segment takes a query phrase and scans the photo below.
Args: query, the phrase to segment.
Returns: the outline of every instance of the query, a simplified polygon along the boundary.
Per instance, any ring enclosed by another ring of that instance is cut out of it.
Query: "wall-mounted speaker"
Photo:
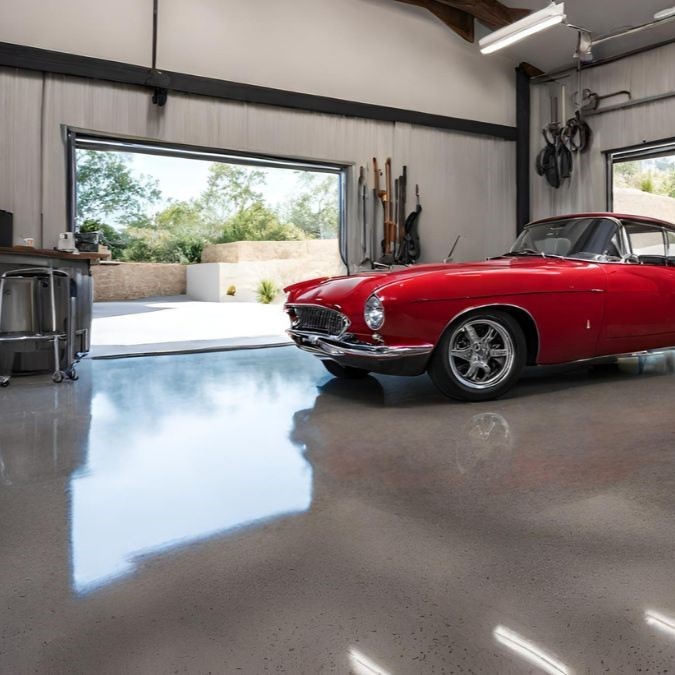
[[[0,247],[11,247],[13,244],[13,213],[4,210],[0,210]]]

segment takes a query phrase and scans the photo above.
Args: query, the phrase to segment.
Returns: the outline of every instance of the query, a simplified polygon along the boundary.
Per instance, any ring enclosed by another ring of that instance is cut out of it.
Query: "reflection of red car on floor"
[[[511,389],[526,365],[563,363],[675,346],[675,225],[649,218],[603,213],[550,218],[528,225],[507,254],[481,262],[454,264],[422,265],[386,273],[376,272],[302,282],[288,287],[286,309],[292,321],[289,333],[299,347],[318,356],[332,375],[353,378],[365,376],[370,372],[418,376],[426,370],[437,387],[448,397],[475,401],[492,399]]]

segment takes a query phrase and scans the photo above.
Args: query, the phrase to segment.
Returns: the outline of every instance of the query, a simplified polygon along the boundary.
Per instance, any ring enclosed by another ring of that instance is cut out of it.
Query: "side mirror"
[[[641,262],[639,258],[640,257],[635,254],[628,254],[624,256],[623,255],[622,262],[623,262],[627,264],[641,264]]]

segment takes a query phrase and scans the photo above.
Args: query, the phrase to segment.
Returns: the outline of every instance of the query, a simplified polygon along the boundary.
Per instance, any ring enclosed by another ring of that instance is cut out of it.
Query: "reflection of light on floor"
[[[567,667],[542,650],[534,644],[526,640],[514,632],[502,626],[497,626],[494,631],[494,636],[497,641],[506,646],[543,670],[554,675],[568,675],[570,672]]]
[[[655,626],[663,631],[668,633],[671,635],[675,635],[675,619],[663,615],[657,612],[648,609],[645,613],[645,621],[650,625]]]
[[[383,668],[354,648],[349,648],[349,655],[350,665],[354,675],[390,675],[388,671]]]
[[[92,401],[92,418],[87,466],[71,478],[71,536],[73,587],[77,594],[84,594],[135,570],[144,558],[246,526],[306,511],[312,502],[312,468],[288,435],[293,414],[311,404],[316,393],[302,384],[286,385],[283,398],[274,387],[265,389],[264,383],[229,376],[226,385],[206,376],[193,395],[168,405],[162,396],[153,396],[152,381],[147,377],[135,392],[146,406],[142,414],[131,415],[124,409],[125,389],[97,392]]]

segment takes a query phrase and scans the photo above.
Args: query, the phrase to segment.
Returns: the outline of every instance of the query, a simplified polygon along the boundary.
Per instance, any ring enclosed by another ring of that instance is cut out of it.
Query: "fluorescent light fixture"
[[[513,23],[490,34],[479,40],[480,51],[484,54],[489,54],[513,44],[529,36],[561,23],[565,21],[564,2],[557,3],[552,2],[548,7],[533,13]]]
[[[670,17],[675,16],[675,7],[671,7],[660,11],[654,14],[654,20],[659,21]]]
[[[538,667],[551,675],[569,675],[570,672],[566,666],[545,652],[536,645],[528,641],[509,629],[502,626],[497,626],[493,632],[495,639]]]
[[[648,625],[655,626],[661,630],[668,633],[672,636],[675,636],[675,619],[666,616],[657,612],[648,609],[645,613],[645,620]]]

